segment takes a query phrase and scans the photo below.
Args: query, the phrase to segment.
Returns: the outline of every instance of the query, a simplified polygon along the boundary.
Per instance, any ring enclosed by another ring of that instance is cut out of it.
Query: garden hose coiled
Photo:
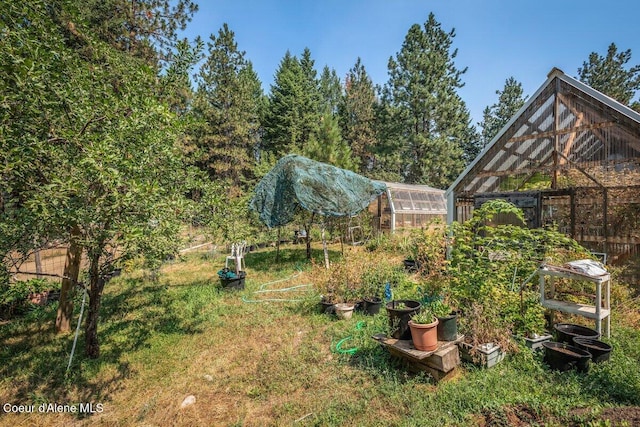
[[[350,336],[344,338],[338,341],[335,346],[335,352],[342,354],[346,354],[353,355],[359,350],[358,347],[354,347],[347,349],[342,348],[343,343],[353,338],[351,334]],[[367,324],[363,321],[358,321],[355,328],[356,330],[360,330]]]

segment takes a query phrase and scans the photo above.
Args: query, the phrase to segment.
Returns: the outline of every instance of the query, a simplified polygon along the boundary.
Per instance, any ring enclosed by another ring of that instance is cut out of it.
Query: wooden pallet
[[[437,382],[452,375],[455,367],[460,364],[460,359],[459,350],[457,344],[463,341],[464,336],[459,334],[455,341],[438,341],[438,347],[433,351],[422,351],[415,349],[411,340],[400,340],[388,337],[383,334],[378,334],[371,337],[375,340],[387,348],[392,355],[404,360],[408,369],[415,372],[428,372]]]

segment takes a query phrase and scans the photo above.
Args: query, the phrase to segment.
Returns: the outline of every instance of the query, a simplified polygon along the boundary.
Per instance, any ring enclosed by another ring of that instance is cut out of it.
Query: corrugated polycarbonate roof
[[[592,170],[605,171],[622,168],[640,170],[640,114],[555,69],[553,69],[545,83],[458,178],[449,189],[459,195],[483,192],[516,191],[520,184],[534,175],[549,176],[556,171],[578,170],[583,174]]]
[[[424,185],[415,185],[396,183],[390,183],[386,183],[390,197],[390,201],[393,207],[395,213],[421,214],[442,215],[447,213],[446,208],[446,204],[443,190],[438,189]]]

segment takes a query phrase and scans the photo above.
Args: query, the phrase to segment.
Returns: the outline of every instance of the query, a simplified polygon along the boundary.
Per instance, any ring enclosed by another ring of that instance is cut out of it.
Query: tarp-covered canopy
[[[293,220],[296,210],[300,207],[310,212],[326,216],[353,216],[367,207],[379,195],[387,189],[383,182],[374,181],[350,171],[316,161],[297,155],[287,155],[279,160],[275,166],[256,186],[255,194],[250,203],[250,208],[257,212],[262,222],[271,228],[285,225]]]

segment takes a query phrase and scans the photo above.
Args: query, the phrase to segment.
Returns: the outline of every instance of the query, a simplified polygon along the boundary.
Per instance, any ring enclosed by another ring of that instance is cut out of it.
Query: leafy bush
[[[33,294],[40,293],[44,291],[60,289],[60,283],[42,278],[36,278],[25,281],[18,281],[14,283],[6,283],[0,287],[0,317],[9,318],[17,312],[20,312],[32,305],[28,298]]]

